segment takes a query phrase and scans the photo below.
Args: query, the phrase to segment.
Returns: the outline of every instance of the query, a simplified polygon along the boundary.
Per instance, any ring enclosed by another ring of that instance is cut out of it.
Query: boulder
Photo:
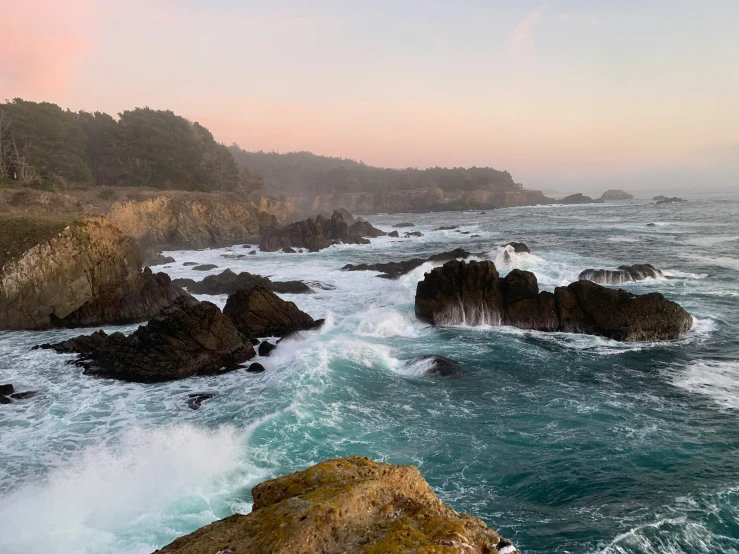
[[[387,236],[395,238],[399,238],[399,234],[398,231],[393,231],[389,233],[388,234]]]
[[[188,292],[195,294],[220,295],[224,294],[229,295],[241,290],[250,289],[256,286],[263,286],[277,293],[294,294],[309,293],[313,292],[309,286],[300,281],[273,282],[268,278],[246,272],[236,273],[229,269],[225,269],[221,274],[207,276],[201,281],[197,282],[191,279],[178,279],[174,281],[176,285],[187,288]]]
[[[154,266],[159,265],[163,265],[176,262],[176,260],[170,256],[165,256],[160,253],[158,253],[146,258],[147,265]]]
[[[14,388],[12,384],[0,384],[0,395],[7,396],[14,393]]]
[[[453,510],[439,501],[416,467],[375,462],[367,458],[351,457],[324,461],[306,470],[265,482],[251,489],[254,502],[252,512],[247,515],[236,514],[215,522],[178,539],[156,552],[163,554],[289,553],[310,552],[332,554],[361,552],[368,553],[515,554],[517,549],[478,519]]]
[[[198,265],[197,262],[185,262],[181,265],[186,266],[194,266]]]
[[[602,203],[604,201],[602,199],[594,200],[593,198],[586,196],[581,193],[578,193],[566,196],[559,201],[560,204],[565,204],[569,205],[598,203]]]
[[[254,373],[261,373],[265,371],[265,369],[263,365],[259,363],[255,362],[255,363],[250,364],[247,369],[247,372]]]
[[[675,339],[692,327],[693,319],[683,308],[658,293],[637,296],[622,290],[614,290],[583,279],[564,287],[556,288],[554,294],[546,291],[539,292],[535,274],[525,271],[513,270],[504,278],[500,278],[493,262],[469,262],[451,261],[425,275],[424,280],[418,283],[415,302],[416,315],[422,320],[435,325],[468,324],[500,324],[541,331],[556,331],[596,335],[627,342]]]
[[[684,199],[677,197],[666,197],[662,196],[660,197],[655,197],[657,200],[656,204],[659,205],[675,203],[683,203],[688,201]]]
[[[418,231],[413,231],[415,232],[406,232],[404,235],[405,238],[416,237],[422,237],[423,235],[422,233]]]
[[[377,271],[382,273],[379,277],[390,279],[396,279],[427,262],[431,262],[446,261],[461,258],[465,258],[474,255],[463,249],[459,248],[451,251],[432,255],[426,258],[416,258],[409,260],[402,261],[371,264],[360,264],[356,265],[348,264],[341,268],[342,271]]]
[[[420,356],[405,362],[406,369],[415,370],[420,370],[427,375],[454,376],[462,374],[464,370],[461,365],[457,362],[441,355],[434,354]]]
[[[273,350],[277,348],[277,346],[267,341],[264,341],[259,344],[258,353],[260,356],[267,357],[270,355]]]
[[[224,314],[229,317],[239,331],[248,337],[283,336],[295,331],[315,328],[317,324],[312,317],[298,309],[294,303],[283,300],[265,287],[257,286],[251,289],[239,291],[229,297],[224,308]]]
[[[283,253],[296,253],[298,252],[294,249],[290,247],[285,247],[280,251]]]
[[[202,265],[197,265],[192,268],[193,270],[200,271],[209,271],[209,270],[218,268],[218,266],[214,264],[200,264]]]
[[[79,358],[73,362],[85,368],[85,373],[128,381],[151,383],[185,378],[195,375],[209,375],[235,369],[241,364],[255,355],[254,348],[237,330],[231,321],[215,305],[208,302],[200,302],[190,297],[179,297],[173,305],[163,310],[148,323],[127,336],[119,332],[109,335],[102,331],[54,344],[43,344],[40,348],[49,348],[61,353],[79,353]]]
[[[525,243],[519,242],[510,242],[505,245],[512,247],[514,253],[531,253],[530,249],[529,248]]]
[[[635,197],[633,195],[623,190],[617,189],[610,189],[602,193],[601,200],[608,201],[616,201],[631,200]]]
[[[142,269],[143,252],[134,239],[125,235],[105,218],[88,216],[75,219],[70,216],[55,218],[2,216],[0,220],[0,243],[8,242],[0,255],[4,262],[0,270],[0,329],[38,329],[131,323],[145,321],[186,293],[172,284],[169,276],[163,273],[153,274],[149,268]]]
[[[635,264],[630,266],[623,265],[619,266],[617,270],[595,269],[587,269],[580,273],[578,279],[581,280],[588,280],[600,284],[618,284],[639,281],[649,278],[665,278],[663,272],[650,264]]]

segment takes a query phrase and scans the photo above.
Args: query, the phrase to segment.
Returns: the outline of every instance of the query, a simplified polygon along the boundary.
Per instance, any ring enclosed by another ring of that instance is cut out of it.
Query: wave
[[[397,311],[392,309],[382,308],[373,308],[362,314],[359,324],[355,333],[360,336],[368,336],[381,338],[396,337],[419,337],[421,326],[418,321],[412,321]]]
[[[544,259],[530,253],[517,253],[512,246],[506,245],[490,251],[489,257],[492,258],[497,268],[506,270],[521,269],[527,269],[538,266],[544,263]]]
[[[739,361],[717,361],[703,360],[689,365],[679,370],[673,370],[672,383],[676,386],[692,393],[706,396],[723,408],[734,410],[739,409]]]

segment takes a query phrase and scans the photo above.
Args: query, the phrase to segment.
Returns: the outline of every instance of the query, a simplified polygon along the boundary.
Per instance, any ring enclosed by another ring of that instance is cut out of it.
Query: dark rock
[[[264,230],[262,239],[259,246],[261,251],[272,252],[285,248],[306,248],[310,251],[317,251],[337,243],[356,244],[366,244],[370,242],[363,237],[375,237],[387,234],[364,221],[357,221],[350,225],[345,222],[342,215],[339,211],[334,211],[330,219],[318,215],[315,220],[311,218],[281,227]]]
[[[427,258],[416,258],[404,261],[372,264],[360,264],[356,265],[348,264],[340,269],[343,271],[377,271],[382,273],[379,277],[391,279],[395,279],[427,262],[436,261],[445,261],[472,256],[472,254],[463,249],[459,248],[451,251],[432,255]]]
[[[305,284],[312,288],[316,288],[322,290],[334,290],[337,288],[333,285],[331,285],[326,283],[315,281],[309,281]]]
[[[394,228],[400,228],[413,227],[416,225],[413,223],[408,222],[404,222],[402,223],[398,223],[391,226]]]
[[[654,227],[657,225],[654,223],[648,223],[647,226],[650,227]]]
[[[169,256],[165,256],[158,252],[157,254],[146,258],[146,264],[150,266],[165,265],[165,264],[174,263],[175,259]]]
[[[688,201],[684,199],[677,197],[666,197],[662,196],[660,197],[655,197],[655,199],[659,198],[656,203],[658,205],[668,204],[675,203],[683,203]]]
[[[393,231],[389,233],[388,234],[387,236],[395,238],[399,238],[399,234],[398,231]]]
[[[213,398],[216,394],[208,393],[194,393],[188,395],[187,403],[188,407],[194,410],[198,410],[200,408],[203,401]]]
[[[408,368],[418,367],[423,369],[425,374],[429,375],[454,376],[462,374],[464,371],[462,367],[459,363],[444,356],[434,354],[432,355],[423,355],[405,362],[405,366]]]
[[[282,248],[281,252],[286,253],[296,253],[298,252],[294,249],[290,247],[286,247]]]
[[[270,343],[267,341],[263,341],[259,346],[258,350],[258,354],[261,356],[268,357],[273,350],[277,348],[274,344]]]
[[[454,230],[458,229],[458,226],[456,225],[453,225],[449,226],[443,226],[436,229],[434,230],[438,231],[449,230]]]
[[[478,238],[482,235],[476,234],[474,234],[469,237],[471,238]]]
[[[30,398],[34,397],[38,395],[38,391],[23,391],[25,392],[21,392],[15,393],[10,395],[10,398],[17,400],[21,400]]]
[[[405,238],[414,237],[422,237],[423,235],[422,233],[418,231],[413,231],[415,232],[406,232],[404,235]]]
[[[587,269],[580,273],[578,279],[592,281],[599,284],[618,284],[639,281],[649,278],[665,278],[663,272],[650,264],[637,264],[629,266],[624,265],[619,266],[617,270],[595,269]]]
[[[251,249],[252,247],[251,245],[247,244],[246,244],[242,246],[242,248],[247,249]]]
[[[206,271],[217,268],[218,266],[214,264],[201,264],[203,265],[198,265],[193,267],[193,270],[200,271]]]
[[[181,279],[175,280],[175,284],[186,288],[191,294],[201,294],[216,295],[225,294],[229,295],[241,290],[249,289],[259,286],[263,286],[277,293],[292,294],[313,293],[308,285],[300,281],[273,282],[268,278],[246,272],[237,274],[227,268],[220,274],[207,276],[201,281],[197,282],[190,279]]]
[[[193,266],[198,265],[197,262],[185,262],[181,265],[186,266]]]
[[[128,336],[118,332],[108,335],[103,331],[98,331],[88,336],[82,336],[52,345],[42,345],[41,348],[50,348],[62,353],[74,352],[81,355],[75,363],[85,368],[86,373],[106,377],[138,382],[159,382],[185,378],[195,375],[219,374],[225,370],[232,370],[255,355],[254,348],[236,329],[230,319],[220,312],[217,306],[208,302],[200,302],[190,297],[179,297],[173,305],[163,310],[147,324]]]
[[[259,363],[255,362],[255,363],[250,364],[248,368],[247,367],[247,372],[254,373],[261,373],[265,371],[265,369],[263,365]]]
[[[12,401],[8,397],[1,395],[0,396],[0,404],[10,404]]]
[[[486,215],[487,212],[486,212],[482,211],[484,212],[479,212],[479,215]]]
[[[312,317],[298,309],[294,303],[283,300],[265,287],[258,286],[248,290],[239,291],[229,297],[224,310],[224,314],[229,317],[239,331],[247,337],[282,336],[297,330],[305,330],[315,328],[316,324]]]
[[[243,254],[222,254],[221,256],[222,258],[231,259],[240,259],[245,257],[247,255]]]
[[[631,200],[635,197],[633,195],[623,190],[617,189],[610,189],[605,192],[601,195],[601,200],[608,201],[616,201]]]
[[[249,255],[255,255],[257,254],[256,250],[253,250],[249,252]]]
[[[577,193],[565,197],[558,202],[561,204],[567,204],[569,205],[578,204],[604,203],[602,199],[598,199],[596,200],[590,197],[586,196],[581,193]]]
[[[514,252],[517,253],[531,253],[530,249],[529,248],[525,243],[519,242],[510,242],[506,244],[506,246],[510,246],[512,247]]]
[[[282,294],[308,294],[313,293],[313,290],[306,284],[301,281],[286,281],[282,282],[272,282],[271,291]]]
[[[0,395],[2,395],[6,396],[11,394],[15,392],[12,384],[4,384],[0,385]]]
[[[417,287],[415,307],[417,317],[432,324],[502,324],[543,331],[557,331],[597,335],[627,342],[676,339],[693,325],[692,317],[681,307],[658,293],[637,296],[622,290],[615,290],[584,280],[556,289],[554,293],[539,292],[535,274],[514,269],[504,280],[500,278],[493,262],[469,262],[451,261],[427,274]]]
[[[460,233],[465,235],[469,235],[471,233],[468,231],[460,231]]]
[[[261,341],[259,339],[255,338],[250,338],[248,339],[254,347],[259,345]]]

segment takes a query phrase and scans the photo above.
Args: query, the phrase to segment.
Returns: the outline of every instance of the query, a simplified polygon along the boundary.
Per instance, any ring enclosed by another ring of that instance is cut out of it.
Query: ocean
[[[256,375],[243,371],[153,385],[126,383],[84,376],[81,369],[64,363],[73,356],[30,350],[33,345],[78,335],[86,330],[0,333],[0,382],[12,382],[18,390],[39,390],[36,397],[0,407],[0,550],[5,554],[146,554],[215,519],[251,510],[250,487],[269,478],[297,471],[327,458],[354,455],[417,466],[441,499],[453,508],[479,517],[526,553],[626,554],[739,553],[739,194],[695,197],[689,203],[658,206],[643,200],[594,205],[525,207],[481,212],[376,215],[365,218],[387,232],[398,222],[413,222],[423,237],[372,239],[372,245],[338,245],[313,254],[260,253],[238,259],[223,257],[251,251],[241,245],[211,250],[167,252],[177,261],[162,269],[174,277],[201,278],[228,268],[269,276],[274,280],[298,279],[316,283],[311,295],[282,295],[315,317],[326,317],[325,327],[284,343],[268,358],[258,359],[268,370]],[[626,344],[591,336],[532,332],[506,327],[430,327],[414,319],[415,285],[432,266],[428,263],[397,280],[380,279],[374,272],[341,272],[341,266],[420,257],[461,247],[494,261],[502,274],[516,267],[535,272],[542,290],[573,282],[583,269],[651,262],[669,277],[620,286],[636,293],[659,291],[695,316],[694,329],[675,342]],[[456,377],[429,376],[404,362],[422,354],[441,354],[461,362],[465,373]],[[216,393],[196,411],[187,407],[188,393]],[[505,243],[524,241],[533,253],[504,256]],[[182,263],[215,263],[219,268],[203,274]],[[226,297],[199,296],[223,307]],[[454,224],[469,235],[436,228]]]

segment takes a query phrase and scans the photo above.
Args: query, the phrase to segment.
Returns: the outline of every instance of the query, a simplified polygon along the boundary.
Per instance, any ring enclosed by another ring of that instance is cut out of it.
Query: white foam
[[[394,309],[378,308],[373,308],[362,314],[361,318],[355,334],[362,336],[383,337],[415,337],[419,336],[420,325],[416,322],[412,321]]]
[[[491,251],[490,256],[494,261],[496,268],[505,270],[522,269],[527,269],[541,265],[544,261],[543,259],[530,253],[516,253],[512,246],[507,245]]]
[[[672,379],[673,384],[690,392],[706,396],[722,407],[729,409],[739,409],[739,361],[701,361],[689,365],[683,369],[675,370]]]

